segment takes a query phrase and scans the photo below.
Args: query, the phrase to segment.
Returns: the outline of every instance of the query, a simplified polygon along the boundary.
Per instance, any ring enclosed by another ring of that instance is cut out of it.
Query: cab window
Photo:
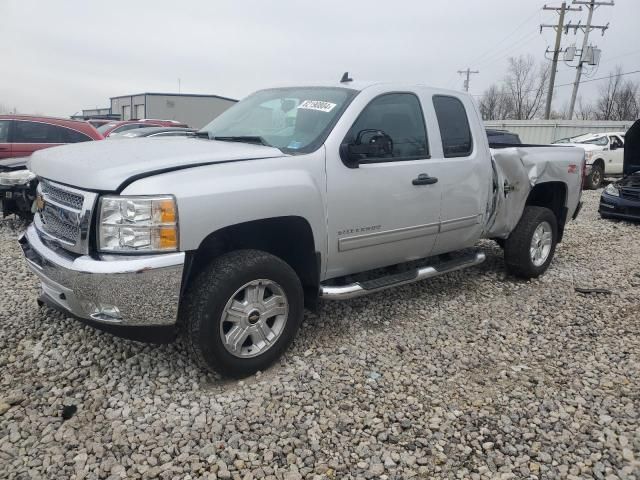
[[[379,96],[370,102],[361,113],[351,128],[345,139],[346,144],[364,145],[382,141],[387,137],[391,140],[390,145],[385,154],[370,155],[362,154],[366,159],[379,159],[391,161],[423,159],[428,158],[429,154],[425,123],[420,103],[417,97],[411,93],[392,93]]]
[[[624,145],[621,139],[616,136],[611,136],[609,137],[610,141],[610,147],[617,148],[622,148],[625,146]]]
[[[443,149],[444,157],[447,158],[469,156],[473,150],[473,143],[469,124],[465,108],[461,101],[456,97],[440,95],[433,96],[433,103],[439,126]]]

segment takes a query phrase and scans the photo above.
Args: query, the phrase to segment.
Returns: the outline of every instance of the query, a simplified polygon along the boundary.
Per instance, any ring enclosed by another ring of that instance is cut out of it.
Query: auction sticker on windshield
[[[334,103],[324,101],[304,100],[298,107],[298,109],[304,109],[315,110],[325,112],[329,112],[337,105]]]

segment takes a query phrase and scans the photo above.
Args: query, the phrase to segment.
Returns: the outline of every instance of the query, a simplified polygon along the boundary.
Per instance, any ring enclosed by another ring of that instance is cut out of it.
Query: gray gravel
[[[280,363],[268,371],[244,381],[222,381],[199,370],[180,345],[152,346],[119,339],[84,326],[55,312],[36,307],[37,281],[25,268],[15,241],[20,225],[8,220],[0,223],[0,312],[0,478],[212,478],[254,479],[349,478],[557,478],[640,479],[640,224],[600,220],[596,212],[599,192],[585,192],[586,205],[578,220],[570,225],[550,271],[538,280],[527,282],[505,276],[501,251],[492,241],[481,244],[489,260],[479,268],[357,300],[324,305],[319,315],[308,314],[297,340]],[[608,288],[613,294],[577,295],[575,286]],[[63,407],[77,406],[77,412],[65,422],[61,416]]]

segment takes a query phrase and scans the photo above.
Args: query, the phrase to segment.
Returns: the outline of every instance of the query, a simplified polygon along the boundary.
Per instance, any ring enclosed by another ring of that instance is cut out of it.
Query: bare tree
[[[536,65],[535,58],[531,55],[526,56],[514,57],[509,58],[508,72],[502,84],[493,84],[485,91],[479,103],[482,116],[485,120],[508,119],[534,119],[541,109],[549,77],[549,67],[545,64]]]
[[[549,74],[549,69],[548,65],[544,64],[537,66],[534,58],[531,54],[526,56],[522,55],[518,57],[510,57],[508,71],[504,81],[505,89],[513,103],[513,119],[533,119],[540,110],[547,86]]]
[[[602,120],[636,120],[640,115],[640,84],[630,80],[624,81],[622,74],[622,66],[617,66],[610,74],[607,83],[599,86],[596,101],[592,104],[583,104],[580,102],[578,118]]]
[[[596,116],[595,108],[592,104],[584,102],[582,97],[578,97],[577,108],[575,114],[577,119],[582,120],[592,120],[596,119],[597,115]],[[568,117],[568,109],[565,113],[564,119]]]
[[[637,82],[627,81],[622,84],[615,98],[613,113],[613,120],[634,120],[640,118],[640,100],[639,93],[640,87]]]
[[[614,72],[610,73],[609,80],[606,85],[602,85],[598,87],[598,96],[594,107],[596,118],[599,120],[613,120],[613,118],[617,96],[622,83],[622,79],[621,75],[622,71],[621,67],[617,66]]]
[[[497,120],[510,118],[512,116],[513,108],[513,101],[505,90],[504,86],[498,86],[497,84],[493,84],[485,91],[479,103],[481,114],[484,120]]]

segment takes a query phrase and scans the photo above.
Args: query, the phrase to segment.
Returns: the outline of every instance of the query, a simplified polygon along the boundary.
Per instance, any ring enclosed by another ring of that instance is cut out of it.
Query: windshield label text
[[[315,110],[325,112],[330,112],[337,104],[329,102],[324,101],[310,100],[304,100],[298,107],[298,109],[304,109]]]

